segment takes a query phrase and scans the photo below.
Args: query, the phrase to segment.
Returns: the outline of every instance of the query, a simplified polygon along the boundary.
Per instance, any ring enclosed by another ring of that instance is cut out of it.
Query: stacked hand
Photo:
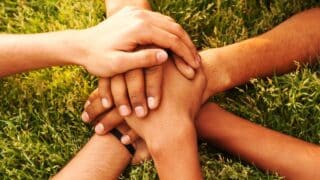
[[[123,9],[116,14],[100,24],[94,27],[85,30],[75,31],[72,38],[77,42],[78,54],[73,56],[74,60],[85,67],[91,73],[100,77],[110,77],[134,69],[154,66],[162,63],[167,60],[168,54],[164,49],[170,50],[184,59],[187,64],[194,68],[199,68],[199,57],[195,48],[187,34],[182,28],[170,18],[161,14],[145,10],[141,10],[133,7],[128,7]],[[140,49],[136,49],[141,45],[156,45],[162,48]]]
[[[115,107],[112,108],[106,111],[100,100],[98,89],[97,89],[91,94],[85,107],[85,112],[89,114],[93,117],[98,117],[97,119],[93,118],[86,122],[94,122],[96,133],[102,135],[125,122],[133,129],[127,131],[127,135],[122,138],[123,144],[128,144],[137,140],[141,136],[147,143],[149,148],[153,149],[163,143],[163,144],[167,143],[167,137],[173,138],[177,136],[186,136],[194,131],[194,124],[193,120],[202,102],[203,93],[206,87],[206,79],[200,67],[193,80],[189,80],[182,76],[176,69],[171,61],[167,61],[164,65],[163,94],[163,99],[161,104],[157,110],[153,111],[145,118],[139,118],[134,115],[123,117],[121,116]]]
[[[115,52],[115,54],[124,54],[105,62],[110,64],[112,71],[111,75],[119,74],[110,78],[101,78],[99,81],[99,86],[98,90],[100,95],[102,107],[107,111],[114,103],[122,116],[126,116],[130,115],[133,109],[138,117],[143,117],[147,115],[149,109],[156,109],[160,103],[162,87],[163,71],[163,66],[157,65],[161,63],[156,59],[167,60],[168,54],[159,48],[155,48],[154,44],[166,49],[168,48],[178,56],[183,58],[175,58],[175,63],[177,67],[184,76],[190,79],[194,78],[194,72],[193,68],[199,67],[200,61],[200,57],[197,52],[195,47],[187,34],[182,28],[170,18],[161,14],[129,7],[122,10],[107,20],[104,24],[118,24],[119,28],[124,28],[122,22],[124,17],[133,17],[132,22],[137,21],[131,24],[138,24],[130,31],[130,27],[126,27],[127,30],[123,30],[125,35],[130,33],[133,38],[143,38],[139,41],[135,39],[127,42],[119,38],[124,35],[120,33],[113,35],[114,40],[110,47],[118,49],[126,52]],[[89,121],[96,118],[91,114],[85,113],[81,116],[84,121]],[[100,46],[93,49],[102,49],[104,41],[94,44]],[[96,32],[105,33],[99,26],[94,28]],[[95,65],[93,68],[102,67],[106,67],[102,65]],[[135,69],[138,67],[149,67],[153,67],[142,69]],[[133,55],[135,54],[141,54],[141,57]],[[147,44],[153,44],[153,46],[147,46]],[[123,70],[125,73],[119,75]],[[110,77],[107,73],[105,77]],[[96,58],[90,56],[87,58]],[[93,32],[89,29],[90,34]],[[152,24],[156,21],[156,25]],[[89,71],[92,68],[88,67]]]
[[[192,42],[180,25],[176,24],[170,28],[166,24],[175,23],[172,19],[156,13],[151,14],[156,16],[158,28],[163,28],[175,35],[169,36],[169,42],[163,37],[159,39],[154,36],[155,40],[149,39],[148,32],[142,34],[146,41],[142,41],[132,45],[129,44],[126,49],[119,41],[115,43],[111,46],[116,47],[128,54],[132,53],[156,51],[158,49],[154,45],[160,46],[161,48],[170,49],[174,54],[171,60],[175,62],[176,69],[172,62],[161,65],[153,66],[148,68],[131,70],[124,73],[116,69],[112,75],[118,74],[110,78],[101,78],[99,81],[99,88],[92,93],[85,105],[85,110],[81,118],[86,122],[95,122],[95,129],[98,134],[102,135],[114,128],[126,127],[126,136],[122,137],[122,142],[126,144],[134,142],[138,143],[141,147],[145,147],[143,140],[139,139],[139,136],[146,140],[149,148],[156,146],[152,143],[157,141],[157,145],[164,143],[164,139],[157,139],[164,137],[180,135],[190,132],[194,135],[194,126],[192,121],[201,103],[202,95],[205,88],[205,77],[199,68],[197,75],[193,68],[198,68],[200,65],[200,58]],[[139,24],[143,26],[147,25],[149,11],[144,11],[131,8],[126,8],[107,20],[114,19],[120,22],[121,13],[135,12],[135,16],[141,18]],[[146,117],[148,113],[148,109],[155,109],[160,108]],[[163,97],[163,101],[160,106],[160,100],[162,92],[162,87],[164,88]],[[150,59],[161,56],[145,56],[144,59]],[[134,130],[128,130],[125,119],[130,126]],[[168,59],[168,54],[164,54],[164,59]],[[133,109],[136,115],[130,115]],[[175,128],[179,126],[180,134]],[[156,134],[155,129],[161,130]],[[138,157],[147,157],[145,152],[144,155]],[[169,43],[171,38],[173,43]],[[134,62],[135,57],[130,62]],[[123,61],[127,57],[123,57]],[[180,75],[176,68],[180,71]],[[195,78],[191,81],[187,80]],[[141,152],[139,148],[137,152]],[[147,30],[138,32],[145,32]],[[139,160],[139,158],[134,159]]]

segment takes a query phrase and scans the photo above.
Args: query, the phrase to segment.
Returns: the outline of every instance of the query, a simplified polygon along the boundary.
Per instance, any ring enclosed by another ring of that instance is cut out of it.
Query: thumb
[[[194,79],[195,75],[195,70],[184,62],[181,58],[176,56],[177,55],[173,55],[174,57],[174,61],[177,68],[182,75],[186,78],[190,80]]]
[[[116,74],[118,73],[122,73],[130,70],[149,67],[155,66],[163,63],[168,60],[168,56],[167,52],[161,49],[143,49],[138,51],[130,52],[123,52],[119,53],[116,59],[113,60],[117,61],[110,64],[120,64],[122,65],[115,67],[117,68],[113,68]]]

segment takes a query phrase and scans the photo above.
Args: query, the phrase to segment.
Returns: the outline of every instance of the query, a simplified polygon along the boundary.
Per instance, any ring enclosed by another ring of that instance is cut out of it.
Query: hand
[[[115,103],[118,108],[121,115],[124,116],[131,114],[131,106],[135,110],[137,117],[142,117],[146,116],[148,112],[148,108],[151,110],[157,108],[160,103],[162,82],[163,74],[162,66],[155,66],[144,70],[142,69],[133,70],[129,72],[124,75],[119,75],[111,80],[109,78],[99,79],[99,89],[101,100],[103,107],[107,110]],[[190,79],[193,78],[195,73],[193,69],[187,65],[184,61],[180,60],[175,61],[177,67],[184,76]],[[126,7],[119,2],[115,3],[106,1],[107,7],[107,15],[108,17],[114,14],[119,10],[119,7]],[[134,1],[130,2],[125,2],[126,5],[130,4],[138,7],[142,7],[145,9],[151,9],[148,2],[144,1]],[[82,117],[84,121],[90,121],[90,118],[86,112]],[[112,90],[114,91],[108,91],[113,83]],[[140,48],[153,48],[151,47],[138,47]],[[129,102],[132,102],[130,108]],[[128,88],[126,93],[125,89]]]
[[[108,111],[115,103],[115,105],[119,111],[120,115],[125,116],[123,117],[130,115],[133,109],[137,117],[145,117],[147,114],[149,109],[152,110],[156,109],[160,103],[162,90],[163,70],[163,66],[159,65],[150,68],[133,70],[126,73],[118,75],[112,78],[99,78],[99,86],[97,90],[98,94],[94,95],[96,97],[100,96],[100,106],[99,113],[91,113],[85,112],[81,115],[84,122],[89,122],[95,119],[97,115],[105,111]],[[191,69],[187,73],[192,76],[190,78],[194,77],[195,72],[190,68],[179,58],[175,58],[176,65],[181,67],[185,69]],[[86,104],[90,103],[90,99],[94,99],[90,97]]]
[[[226,64],[221,57],[219,50],[220,49],[212,49],[210,50],[204,51],[200,53],[203,59],[203,69],[208,81],[207,84],[206,89],[203,96],[202,102],[204,102],[211,96],[219,92],[226,91],[229,87],[230,89],[230,78],[228,70],[225,65]],[[87,121],[92,121],[100,114],[107,110],[103,108],[98,109],[98,108],[93,109],[89,107],[88,111],[87,108],[88,113],[86,111],[82,114],[87,114],[86,117],[87,116],[89,120]],[[103,83],[106,85],[99,83],[99,92],[101,89],[105,89],[100,93],[104,94],[108,94],[103,96],[101,97],[110,97],[111,101],[112,100],[112,96],[109,83]],[[87,103],[86,104],[92,103],[93,101],[100,103],[101,99],[95,99],[98,98],[98,94],[95,96],[92,95],[96,93],[92,93],[92,94],[89,98]],[[112,108],[112,104],[111,106],[108,108]],[[90,117],[89,119],[88,115],[89,113]],[[176,60],[176,56],[174,59]],[[100,86],[100,84],[102,84],[102,86]],[[94,107],[94,104],[93,106],[90,107]]]
[[[206,79],[204,75],[200,69],[193,82],[186,79],[177,72],[171,62],[167,62],[164,70],[166,75],[164,79],[164,92],[163,96],[164,100],[160,107],[156,112],[163,117],[168,116],[168,113],[172,112],[171,116],[177,115],[180,116],[185,115],[193,119],[197,111],[202,102],[202,94],[206,86]],[[119,116],[117,111],[118,110],[114,109],[109,112],[109,117],[103,119],[99,119],[96,121],[100,122],[97,126],[96,130],[98,134],[103,134],[107,132],[114,127],[122,122],[123,118]],[[98,96],[96,92],[95,92],[90,95],[88,102],[94,102],[85,107],[85,111],[92,117],[96,117],[104,111],[103,109],[99,108],[101,101],[96,99]],[[137,131],[140,135],[148,133],[142,133],[142,131],[147,131],[148,127],[143,130],[143,126],[139,126]],[[159,117],[151,118],[156,115],[151,115],[151,114],[145,119],[150,119],[154,123]],[[140,119],[139,123],[143,124],[150,123],[144,119]],[[175,127],[181,126],[181,122],[177,122],[177,126],[172,126],[174,132]],[[153,126],[155,127],[153,128],[163,130],[159,127]],[[155,132],[150,127],[150,133]],[[160,127],[164,124],[160,122]],[[168,124],[172,124],[172,122],[168,122]],[[194,122],[190,122],[187,124],[191,124]],[[131,126],[131,119],[129,123]],[[167,118],[168,120],[171,118]]]
[[[132,142],[125,144],[131,144],[133,145],[135,149],[135,153],[132,158],[131,163],[131,164],[135,165],[140,163],[146,160],[149,160],[151,156],[150,155],[146,145],[145,141],[138,136],[137,135],[133,130],[131,130],[129,126],[124,122],[117,127],[117,128],[121,133],[126,134],[122,139],[126,139],[126,136],[131,137],[132,137]],[[103,114],[102,116],[104,116]]]
[[[201,179],[201,173],[197,151],[197,146],[196,133],[193,120],[202,102],[203,94],[206,87],[206,79],[200,68],[199,69],[194,80],[190,81],[184,78],[176,69],[171,61],[168,61],[164,67],[164,71],[165,77],[163,83],[164,92],[163,93],[163,100],[160,106],[157,110],[150,112],[148,116],[142,119],[131,116],[125,117],[126,121],[133,130],[144,139],[155,163],[157,169],[161,178],[169,178],[173,173],[179,175],[185,179]],[[97,119],[98,123],[95,128],[98,133],[106,131],[108,125],[117,124],[122,121],[122,117],[116,115],[118,110],[114,109],[107,115],[110,116],[103,119]],[[176,164],[174,163],[181,164],[181,166],[174,165]]]
[[[72,36],[79,43],[75,43],[81,47],[77,49],[81,52],[75,58],[79,64],[84,66],[92,74],[102,77],[109,77],[133,69],[158,65],[167,60],[168,56],[166,52],[159,48],[151,49],[136,50],[137,46],[142,45],[148,45],[152,44],[164,48],[169,49],[181,57],[193,68],[198,68],[200,59],[192,42],[187,34],[182,28],[169,17],[154,12],[132,8],[125,8],[97,26],[84,30],[79,31]]]

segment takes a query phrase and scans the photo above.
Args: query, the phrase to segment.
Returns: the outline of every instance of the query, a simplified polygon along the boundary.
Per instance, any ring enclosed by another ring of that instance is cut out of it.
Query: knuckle
[[[161,66],[155,66],[153,67],[147,68],[145,71],[145,72],[147,76],[154,75],[158,75],[156,74],[161,75]]]
[[[177,35],[181,36],[180,37],[184,35],[184,30],[180,24],[175,23],[174,26],[175,30],[176,28]]]
[[[108,60],[110,69],[110,74],[118,74],[119,72],[119,71],[123,65],[122,66],[122,62],[120,58],[119,59],[119,55],[113,54],[110,56],[109,62]]]
[[[144,100],[143,95],[142,95],[138,92],[134,92],[136,93],[130,94],[130,100],[133,105],[143,104]]]
[[[150,96],[150,95],[155,96],[159,94],[161,86],[158,84],[162,82],[151,82],[153,83],[148,83],[146,86],[147,95]]]
[[[127,96],[123,94],[119,94],[113,97],[116,97],[114,98],[114,102],[117,106],[127,104]]]
[[[147,15],[146,12],[145,12],[142,10],[135,10],[133,13],[133,17],[137,19],[145,19]]]
[[[133,29],[138,29],[147,28],[149,26],[147,22],[141,19],[137,19],[137,21],[136,19],[134,24],[133,22]]]
[[[143,62],[147,62],[147,64],[151,64],[156,60],[155,56],[156,57],[153,52],[149,51],[144,51],[146,52],[142,53],[140,61]]]
[[[178,44],[180,42],[180,38],[178,36],[172,35],[170,38],[172,43],[174,44]]]
[[[127,6],[123,8],[122,7],[122,11],[125,11],[132,12],[136,10],[137,10],[137,8],[133,6]]]
[[[166,16],[169,21],[174,22],[175,22],[175,19],[171,18],[173,17],[167,16]]]

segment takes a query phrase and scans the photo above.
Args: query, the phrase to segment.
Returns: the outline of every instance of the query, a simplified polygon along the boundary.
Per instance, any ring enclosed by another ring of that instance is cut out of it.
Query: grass
[[[0,79],[0,165],[0,179],[45,179],[58,172],[86,142],[92,133],[91,129],[82,123],[79,116],[84,102],[89,94],[96,86],[96,79],[78,67],[55,67]],[[235,113],[265,126],[317,144],[320,144],[320,93],[319,66],[313,67],[298,67],[295,72],[279,77],[271,77],[267,79],[253,79],[250,83],[214,97],[213,100]],[[152,6],[157,10],[173,17],[183,25],[199,48],[218,47],[240,41],[264,32],[270,29],[292,15],[303,10],[320,5],[319,0],[274,0],[270,1],[266,0],[178,0],[174,1],[166,0],[152,0]],[[0,32],[15,33],[32,33],[62,30],[72,28],[79,29],[93,26],[104,19],[104,9],[103,2],[99,0],[1,0],[0,5]],[[278,175],[263,172],[255,167],[225,153],[215,149],[203,142],[199,144],[202,168],[206,179],[282,179]],[[151,161],[142,165],[128,168],[120,179],[158,179],[155,169]]]

